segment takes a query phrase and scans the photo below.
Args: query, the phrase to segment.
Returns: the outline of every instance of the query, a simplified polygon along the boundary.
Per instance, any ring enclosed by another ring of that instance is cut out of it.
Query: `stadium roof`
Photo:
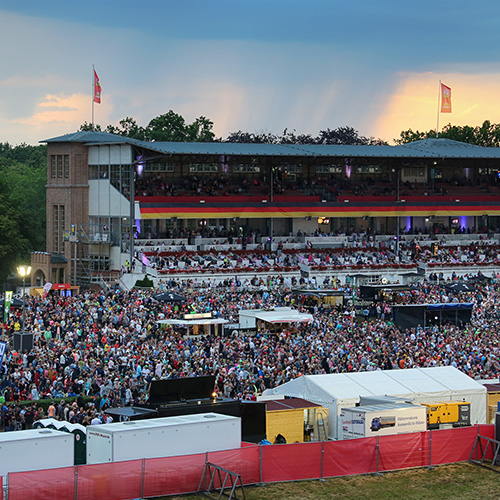
[[[156,142],[142,141],[104,132],[81,131],[41,141],[47,143],[70,142],[83,143],[89,145],[129,144],[156,152],[168,155],[199,155],[258,156],[267,156],[343,158],[416,158],[441,159],[445,158],[470,159],[500,159],[500,147],[484,147],[446,139],[427,139],[396,146],[360,145],[311,145],[289,144],[257,144],[218,142]]]

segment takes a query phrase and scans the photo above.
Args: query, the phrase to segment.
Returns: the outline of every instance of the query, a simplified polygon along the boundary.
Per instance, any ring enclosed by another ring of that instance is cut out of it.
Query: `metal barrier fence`
[[[196,492],[207,461],[241,475],[243,485],[365,474],[416,467],[426,467],[469,460],[477,435],[493,437],[494,428],[491,424],[479,426],[341,441],[303,443],[276,445],[250,445],[237,449],[192,455],[78,466],[40,471],[10,473],[8,477],[8,500],[43,500],[56,497],[60,500],[91,500],[104,497],[108,500],[125,500]]]

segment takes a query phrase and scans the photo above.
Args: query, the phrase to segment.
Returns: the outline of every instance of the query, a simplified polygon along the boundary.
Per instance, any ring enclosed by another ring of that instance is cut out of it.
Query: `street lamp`
[[[23,333],[25,333],[25,302],[24,298],[25,294],[25,283],[26,277],[30,275],[31,273],[31,267],[29,266],[20,265],[17,269],[18,273],[23,279],[23,290],[22,301],[23,323]]]

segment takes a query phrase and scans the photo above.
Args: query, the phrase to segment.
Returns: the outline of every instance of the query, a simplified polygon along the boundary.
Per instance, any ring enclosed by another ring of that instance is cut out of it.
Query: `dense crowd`
[[[498,331],[500,319],[496,306],[500,298],[500,286],[487,280],[478,281],[473,292],[453,293],[439,285],[425,282],[415,289],[398,292],[394,297],[363,306],[361,314],[351,299],[335,306],[293,294],[283,276],[274,276],[266,279],[258,278],[244,282],[230,278],[219,287],[208,282],[164,280],[165,289],[183,294],[186,300],[178,303],[166,303],[155,300],[152,292],[138,291],[83,292],[77,297],[29,297],[26,311],[26,329],[34,332],[34,348],[25,354],[8,348],[2,369],[1,393],[5,400],[1,423],[7,429],[28,426],[40,415],[35,403],[42,398],[66,398],[72,396],[95,396],[95,405],[83,405],[81,399],[72,404],[62,403],[49,409],[49,416],[85,424],[102,420],[105,408],[146,402],[150,380],[161,378],[216,375],[217,392],[231,398],[254,399],[264,390],[304,374],[331,373],[448,365],[455,366],[474,378],[497,378],[500,374]],[[313,321],[273,333],[264,329],[255,334],[233,331],[229,335],[185,337],[182,332],[158,324],[159,319],[178,318],[190,312],[208,312],[237,324],[239,310],[287,305],[313,313]],[[401,329],[392,324],[390,303],[419,303],[424,302],[475,302],[471,324],[457,326],[447,325]],[[23,328],[21,310],[13,309],[5,326],[5,338],[10,339],[13,333]],[[33,405],[24,410],[15,405],[21,400],[31,400]]]

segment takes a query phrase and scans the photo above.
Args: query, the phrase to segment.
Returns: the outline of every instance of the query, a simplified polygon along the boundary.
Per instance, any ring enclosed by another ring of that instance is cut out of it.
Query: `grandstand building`
[[[146,142],[101,132],[79,132],[42,141],[48,144],[47,193],[47,252],[32,254],[32,285],[43,285],[45,281],[86,285],[94,277],[121,268],[135,251],[130,242],[185,239],[192,246],[209,234],[233,238],[275,248],[279,237],[300,238],[305,234],[341,234],[358,233],[385,234],[489,231],[500,227],[500,148],[481,147],[443,139],[429,139],[399,146],[303,145],[293,144],[187,143]]]

